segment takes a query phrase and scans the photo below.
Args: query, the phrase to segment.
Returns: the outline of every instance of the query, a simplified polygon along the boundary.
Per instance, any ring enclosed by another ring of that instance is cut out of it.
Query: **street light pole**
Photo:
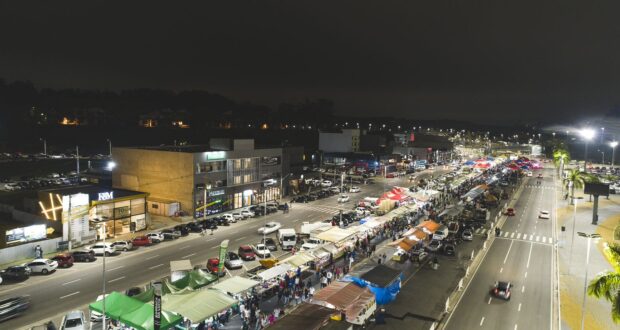
[[[573,248],[575,233],[576,218],[577,204],[577,200],[582,199],[584,198],[582,197],[574,197],[573,195],[572,199],[574,204],[574,213],[573,220],[572,233],[571,244],[569,262],[569,267],[568,271],[570,275],[571,272],[571,266],[572,262]]]
[[[109,148],[109,158],[113,157],[112,156],[112,144],[110,139],[107,139],[108,144]]]
[[[612,148],[612,152],[611,167],[613,170],[615,158],[615,149],[618,144],[618,141],[613,141],[609,143]]]
[[[579,236],[587,238],[587,246],[586,261],[585,270],[584,287],[582,308],[581,330],[584,330],[585,320],[585,313],[587,294],[588,270],[590,254],[591,239],[597,239],[601,237],[600,235],[595,233],[591,234],[587,234],[582,232],[578,232]]]
[[[46,139],[41,138],[40,140],[42,140],[43,144],[43,152],[46,157],[47,155],[47,148]]]

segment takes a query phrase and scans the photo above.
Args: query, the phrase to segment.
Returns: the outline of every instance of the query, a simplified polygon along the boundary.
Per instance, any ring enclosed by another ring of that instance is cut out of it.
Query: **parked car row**
[[[44,178],[30,178],[24,177],[16,181],[12,181],[7,179],[1,180],[4,181],[0,185],[0,189],[7,191],[17,191],[42,188],[48,187],[78,184],[78,182],[85,182],[87,178],[79,178],[75,175],[64,176],[60,176],[57,174]]]

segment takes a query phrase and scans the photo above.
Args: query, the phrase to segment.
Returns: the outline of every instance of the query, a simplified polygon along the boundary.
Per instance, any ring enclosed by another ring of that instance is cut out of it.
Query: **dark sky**
[[[238,100],[275,105],[283,101],[322,97],[333,99],[340,114],[389,115],[417,118],[445,118],[495,122],[510,120],[544,120],[605,112],[620,101],[620,1],[503,1],[499,0],[351,1],[159,1],[21,1],[0,1],[0,76],[10,80],[31,80],[38,87],[64,87],[114,89],[145,87],[177,89],[206,89]]]

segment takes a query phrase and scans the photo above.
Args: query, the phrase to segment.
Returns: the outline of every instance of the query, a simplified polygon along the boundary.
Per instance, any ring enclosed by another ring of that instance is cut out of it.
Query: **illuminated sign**
[[[114,199],[113,192],[104,192],[102,193],[98,193],[98,201],[103,201],[110,200]]]
[[[209,192],[209,196],[216,196],[223,195],[225,194],[225,190],[214,190],[216,191],[211,191]]]
[[[214,151],[210,152],[206,152],[206,156],[207,160],[212,160],[225,159],[226,154],[225,151]]]

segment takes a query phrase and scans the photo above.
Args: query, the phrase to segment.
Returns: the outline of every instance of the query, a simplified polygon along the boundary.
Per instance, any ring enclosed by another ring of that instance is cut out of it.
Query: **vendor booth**
[[[372,269],[362,268],[348,274],[344,279],[353,282],[361,287],[367,287],[374,293],[377,305],[384,305],[392,302],[400,291],[402,274],[401,271],[393,269],[382,264],[373,267]]]
[[[337,281],[322,289],[313,297],[312,302],[327,307],[336,309],[344,313],[347,321],[354,324],[363,325],[371,316],[374,312],[376,308],[375,298],[373,293],[367,288],[363,288],[352,282]]]
[[[211,287],[213,289],[219,290],[223,292],[228,293],[232,295],[236,295],[251,289],[256,286],[260,284],[260,282],[254,280],[239,276],[235,276],[218,283]]]
[[[294,329],[317,330],[329,323],[330,316],[335,313],[333,309],[328,308],[314,304],[303,303],[272,325],[268,326],[270,330],[287,330]]]
[[[162,297],[162,305],[163,309],[179,314],[188,319],[193,323],[199,323],[217,314],[222,311],[227,309],[237,303],[237,301],[225,293],[218,290],[208,289],[194,291],[177,294],[167,294]]]

